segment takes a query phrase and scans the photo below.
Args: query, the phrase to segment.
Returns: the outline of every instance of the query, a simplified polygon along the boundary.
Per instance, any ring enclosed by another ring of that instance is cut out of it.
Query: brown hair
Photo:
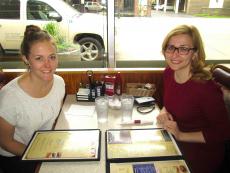
[[[193,45],[196,50],[197,55],[192,61],[191,67],[192,79],[197,80],[207,80],[211,79],[211,75],[210,71],[209,71],[204,68],[208,65],[205,64],[205,60],[206,56],[205,53],[202,39],[200,34],[198,30],[195,26],[191,25],[182,25],[178,26],[169,32],[165,38],[162,44],[162,51],[164,55],[164,52],[168,43],[172,37],[177,35],[184,34],[189,35],[192,39]]]
[[[28,59],[32,45],[35,43],[43,41],[52,41],[53,45],[54,43],[55,48],[56,46],[52,38],[46,31],[42,30],[37,26],[33,25],[29,25],[25,27],[27,28],[26,29],[24,33],[24,37],[22,42],[21,45],[21,55],[25,56]]]

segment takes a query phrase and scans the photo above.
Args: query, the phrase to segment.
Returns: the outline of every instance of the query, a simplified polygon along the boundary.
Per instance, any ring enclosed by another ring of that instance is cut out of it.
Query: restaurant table
[[[134,106],[132,118],[135,120],[153,121],[153,124],[137,124],[121,125],[121,118],[122,113],[120,109],[109,109],[108,116],[108,121],[104,123],[98,123],[96,111],[91,111],[88,106],[92,106],[90,108],[96,105],[94,102],[82,102],[76,101],[76,95],[67,95],[63,105],[62,109],[55,125],[55,130],[89,129],[101,129],[101,146],[100,161],[68,161],[46,162],[42,162],[42,163],[38,172],[41,173],[102,173],[106,173],[106,167],[105,144],[105,134],[106,130],[111,129],[126,129],[155,128],[160,127],[156,122],[156,117],[159,113],[159,109],[156,104],[154,111],[146,114],[142,114],[137,111],[136,106]],[[88,116],[84,113],[88,111]],[[77,115],[77,112],[79,113],[82,115]],[[73,113],[76,111],[76,114]]]

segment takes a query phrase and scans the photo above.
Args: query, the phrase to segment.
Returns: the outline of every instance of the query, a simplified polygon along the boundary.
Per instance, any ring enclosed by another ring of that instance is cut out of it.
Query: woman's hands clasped
[[[164,107],[160,112],[158,116],[157,117],[157,122],[162,125],[162,127],[170,133],[173,134],[176,139],[179,140],[180,138],[181,131],[179,129],[176,121],[174,121],[173,117]]]

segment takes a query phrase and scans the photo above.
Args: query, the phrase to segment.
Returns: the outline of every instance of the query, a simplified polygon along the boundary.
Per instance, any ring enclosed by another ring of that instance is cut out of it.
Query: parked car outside
[[[151,6],[153,7],[152,8],[155,10],[157,9],[160,10],[164,10],[165,4],[157,4],[159,5],[155,4]],[[174,9],[174,8],[173,4],[167,4],[166,6],[166,10],[170,10],[173,11]]]
[[[81,59],[86,61],[90,61],[104,57],[104,54],[106,50],[106,40],[107,35],[106,30],[106,17],[99,14],[81,13],[62,0],[17,0],[13,1],[5,0],[0,0],[0,9],[5,9],[0,11],[0,48],[2,48],[5,53],[12,50],[17,51],[20,49],[20,45],[23,37],[26,26],[31,24],[39,26],[43,28],[47,23],[54,22],[58,24],[60,28],[60,33],[69,41],[76,44],[80,44],[80,53]]]
[[[97,2],[86,2],[85,7],[86,10],[89,11],[101,11],[106,10],[106,7]]]

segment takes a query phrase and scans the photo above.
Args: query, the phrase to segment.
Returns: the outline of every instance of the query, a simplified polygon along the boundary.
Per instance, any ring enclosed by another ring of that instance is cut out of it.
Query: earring
[[[28,66],[30,66],[29,62],[26,60],[23,62]]]
[[[24,60],[25,65],[29,66],[29,63],[25,61]]]
[[[27,67],[27,69],[30,69],[30,63],[28,61],[24,61],[24,62]]]

